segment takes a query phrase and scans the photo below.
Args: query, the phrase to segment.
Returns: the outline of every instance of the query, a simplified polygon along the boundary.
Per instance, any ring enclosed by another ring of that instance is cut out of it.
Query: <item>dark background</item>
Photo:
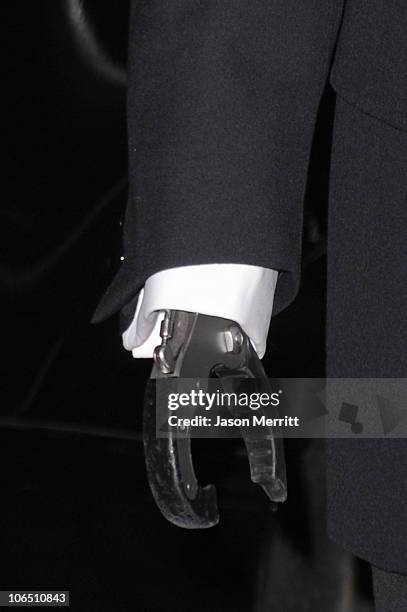
[[[5,166],[1,212],[1,244],[0,286],[3,308],[1,407],[0,412],[0,589],[28,590],[55,589],[70,590],[73,610],[165,610],[344,611],[343,602],[355,595],[359,612],[369,609],[369,578],[364,568],[326,540],[324,518],[324,454],[321,442],[293,441],[287,446],[289,501],[274,514],[260,489],[250,483],[247,459],[240,441],[194,441],[194,451],[200,480],[217,484],[222,523],[208,532],[184,531],[165,522],[155,506],[146,481],[140,431],[144,387],[152,365],[148,360],[135,361],[121,347],[117,318],[95,327],[88,323],[98,300],[120,263],[120,224],[126,200],[126,160],[125,97],[128,2],[44,0],[38,3],[2,1],[3,36],[5,40],[3,138]],[[274,321],[265,366],[273,376],[324,376],[325,267],[324,242],[330,128],[334,101],[332,91],[325,92],[310,171],[304,245],[304,275],[301,292],[294,304]]]

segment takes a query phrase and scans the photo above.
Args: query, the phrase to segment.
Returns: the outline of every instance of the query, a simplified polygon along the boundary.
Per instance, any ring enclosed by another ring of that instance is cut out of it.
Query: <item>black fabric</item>
[[[378,0],[354,0],[347,3],[331,78],[338,95],[337,100],[331,167],[328,242],[327,372],[332,377],[407,377],[407,122],[407,5],[394,0],[384,3]],[[389,571],[407,574],[407,440],[331,440],[328,444],[328,528],[331,536],[361,557]]]
[[[407,217],[407,134],[363,113],[339,97],[337,103],[331,174],[328,239],[328,273],[327,374],[334,377],[407,377],[407,243],[406,239]],[[351,548],[353,552],[375,564],[400,573],[407,573],[407,439],[360,440],[328,440],[329,530],[332,537]]]
[[[375,608],[376,612],[405,612],[407,609],[407,576],[384,571],[375,567],[372,567],[373,586],[375,602]]]
[[[295,297],[299,282],[303,204],[310,150],[320,98],[326,82],[341,15],[342,0],[313,0],[305,2],[294,0],[170,0],[133,1],[129,56],[128,115],[130,189],[124,238],[125,262],[93,316],[96,323],[131,303],[125,310],[126,322],[134,312],[136,294],[150,275],[167,268],[206,263],[245,263],[281,270],[275,301],[276,313]]]
[[[399,0],[349,0],[347,4],[331,77],[334,87],[348,100],[366,112],[402,129],[407,130],[407,71],[406,67],[407,51],[407,9],[404,3]]]
[[[136,296],[148,276],[165,268],[204,263],[247,263],[281,270],[275,302],[276,313],[294,298],[299,284],[303,202],[311,145],[321,94],[329,77],[338,95],[333,143],[328,245],[328,376],[406,377],[407,295],[406,237],[407,217],[407,36],[407,4],[398,0],[347,0],[343,11],[342,0],[146,0],[132,3],[128,104],[130,189],[125,228],[125,261],[94,315],[98,322],[120,309],[127,323],[134,312]],[[407,497],[407,442],[403,440],[337,440],[329,443],[329,532],[334,539],[376,565],[395,572],[407,573],[407,515],[403,502]]]

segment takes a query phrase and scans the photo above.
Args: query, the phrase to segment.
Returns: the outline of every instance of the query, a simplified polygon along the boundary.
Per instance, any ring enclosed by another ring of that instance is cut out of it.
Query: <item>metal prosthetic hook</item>
[[[143,439],[148,481],[156,503],[164,517],[177,526],[193,529],[210,527],[218,523],[219,517],[215,488],[212,484],[201,488],[197,480],[192,460],[190,431],[188,427],[170,429],[165,437],[157,437],[156,426],[156,383],[163,378],[171,378],[176,385],[184,378],[208,378],[216,376],[226,391],[238,379],[256,379],[255,384],[259,391],[269,390],[269,382],[260,361],[247,336],[235,323],[224,319],[180,311],[167,311],[161,327],[162,344],[155,349],[155,364],[146,390],[143,420]],[[275,437],[271,428],[265,436],[259,437],[243,427],[241,431],[248,454],[252,481],[260,485],[274,503],[286,500],[286,482],[283,440]],[[249,409],[230,407],[231,414],[240,416]]]

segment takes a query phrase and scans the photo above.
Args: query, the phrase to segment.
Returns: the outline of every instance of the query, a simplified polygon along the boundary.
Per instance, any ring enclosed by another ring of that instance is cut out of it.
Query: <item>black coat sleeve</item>
[[[327,78],[341,14],[341,0],[139,0],[133,2],[131,14],[128,77],[129,191],[124,234],[124,262],[97,309],[93,321],[100,321],[122,308],[127,319],[133,315],[136,295],[148,277],[158,271],[173,267],[209,263],[243,263],[281,270],[275,301],[275,313],[294,299],[299,283],[303,204],[309,157],[319,103]]]

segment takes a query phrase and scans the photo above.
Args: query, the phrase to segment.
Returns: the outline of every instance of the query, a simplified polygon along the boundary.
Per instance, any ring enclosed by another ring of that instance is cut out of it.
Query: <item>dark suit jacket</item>
[[[407,363],[405,346],[407,299],[406,246],[407,204],[407,3],[399,0],[251,0],[139,0],[133,2],[130,37],[128,107],[130,188],[125,229],[125,261],[97,310],[94,320],[101,320],[121,309],[126,322],[133,316],[137,294],[148,276],[165,268],[204,263],[245,263],[281,270],[275,301],[275,313],[294,299],[299,284],[304,193],[314,129],[322,93],[329,78],[338,95],[332,163],[329,238],[328,321],[328,374],[335,376],[405,376]],[[407,446],[405,441],[366,441],[330,443],[329,529],[332,536],[358,554],[383,568],[407,573]]]

